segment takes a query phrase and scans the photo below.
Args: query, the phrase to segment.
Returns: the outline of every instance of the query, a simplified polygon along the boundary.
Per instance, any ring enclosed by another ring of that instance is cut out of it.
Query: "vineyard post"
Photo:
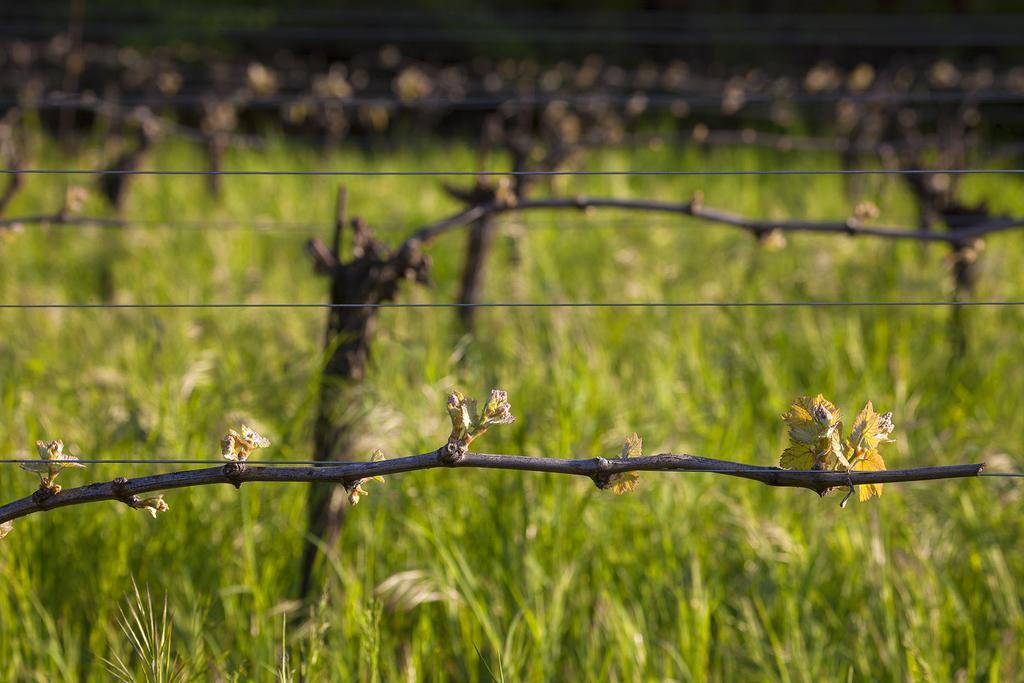
[[[206,176],[208,193],[214,197],[220,197],[222,189],[222,181],[219,173],[223,166],[223,157],[227,144],[225,133],[218,131],[205,134],[205,146],[207,155],[208,169],[211,173]]]
[[[98,181],[99,189],[110,205],[120,212],[126,204],[130,184],[135,176],[132,172],[139,170],[156,140],[159,130],[155,122],[150,117],[142,117],[137,124],[135,146],[123,152],[106,170],[112,172],[100,175]]]
[[[67,52],[64,58],[64,69],[62,87],[62,91],[66,93],[76,92],[79,80],[85,65],[85,59],[82,47],[82,39],[85,9],[85,0],[71,0],[70,4],[67,31]],[[72,149],[73,132],[75,121],[75,110],[71,108],[65,108],[60,111],[58,125],[58,133],[61,144],[68,150]]]
[[[465,306],[458,309],[458,316],[464,332],[473,332],[475,325],[476,309],[468,304],[480,303],[485,276],[486,266],[494,239],[494,222],[491,214],[486,214],[471,223],[467,232],[466,254],[457,302]],[[483,125],[478,160],[478,166],[481,171],[486,170],[495,135],[492,120],[488,118]],[[469,193],[448,192],[470,206],[486,201],[493,200],[493,194],[486,196],[487,185],[484,181],[484,176],[479,176],[476,181],[475,186]]]
[[[11,170],[19,169],[24,164],[24,155],[23,146],[17,138],[18,134],[16,128],[20,118],[18,109],[12,109],[0,122],[0,156]],[[0,216],[2,216],[13,198],[23,186],[23,176],[19,173],[8,174],[5,187],[0,195]]]
[[[7,206],[23,185],[23,180],[21,175],[17,173],[9,174],[6,185],[2,193],[0,193],[0,216],[2,216]]]
[[[993,217],[984,203],[969,205],[961,203],[953,197],[955,185],[944,191],[936,190],[943,185],[937,174],[917,174],[904,176],[909,181],[921,209],[921,217],[932,216],[940,218],[948,231],[968,230],[991,222]],[[977,281],[977,261],[983,244],[979,237],[950,241],[950,255],[953,284],[953,301],[968,301],[973,295]],[[950,315],[950,333],[953,359],[963,358],[967,350],[968,336],[965,313],[960,306],[953,306]],[[930,221],[923,217],[922,229],[928,229]],[[952,179],[945,182],[956,183]]]
[[[314,459],[320,461],[330,460],[346,450],[349,428],[334,415],[342,402],[346,384],[362,376],[365,354],[350,352],[353,339],[345,340],[339,338],[341,330],[346,329],[346,321],[340,318],[346,311],[342,309],[329,309],[327,317],[323,346],[326,361],[322,370],[314,429]],[[329,484],[316,484],[311,486],[308,495],[308,533],[332,546],[340,529],[345,514],[340,487]],[[331,246],[328,254],[332,260],[317,261],[315,268],[331,278],[330,293],[332,303],[339,303],[341,296],[338,285],[343,233],[346,219],[347,201],[347,189],[342,185],[338,190]],[[316,558],[317,546],[307,537],[303,552],[300,593],[305,596],[308,592]]]
[[[464,331],[471,332],[475,329],[476,308],[470,305],[480,303],[485,276],[486,266],[494,241],[494,222],[492,216],[488,214],[474,221],[468,229],[465,263],[460,283],[458,302],[463,306],[458,309],[458,315]]]
[[[218,197],[222,190],[222,184],[219,172],[222,168],[224,154],[227,148],[229,135],[237,125],[237,111],[233,104],[220,100],[203,102],[200,130],[207,157],[207,167],[211,173],[206,176],[207,190],[211,196]]]
[[[474,186],[468,190],[445,187],[449,194],[465,203],[468,208],[498,201],[512,204],[525,198],[532,177],[524,173],[532,168],[545,171],[554,171],[580,147],[576,145],[559,144],[557,135],[550,135],[551,140],[544,147],[543,155],[531,166],[531,154],[534,150],[533,140],[528,130],[528,121],[521,116],[516,122],[516,129],[510,130],[492,117],[485,121],[481,138],[480,168],[486,168],[485,161],[493,144],[501,141],[510,155],[512,173],[507,185],[489,183],[482,177],[478,178]],[[476,308],[471,305],[479,303],[486,276],[487,267],[496,234],[493,215],[489,211],[471,223],[468,231],[465,259],[458,298],[459,305],[458,313],[464,332],[472,332],[475,326]]]
[[[352,418],[343,413],[354,397],[353,387],[365,377],[379,309],[358,305],[382,303],[394,299],[401,281],[411,279],[426,284],[429,262],[417,249],[401,249],[392,251],[373,237],[365,221],[357,217],[351,220],[350,260],[343,260],[348,191],[343,186],[338,192],[332,241],[330,247],[317,237],[309,241],[307,247],[317,273],[328,277],[330,303],[323,346],[326,359],[322,371],[314,430],[314,459],[318,461],[341,460],[352,453],[354,444]],[[336,543],[344,520],[346,495],[343,487],[336,484],[319,484],[311,488],[308,501],[308,534],[302,556],[300,591],[303,596],[308,595],[320,545],[331,547]]]
[[[938,220],[950,231],[969,230],[991,222],[993,218],[985,202],[969,204],[958,199],[960,176],[937,173],[905,173],[903,177],[919,208],[921,230],[930,230]],[[968,147],[966,141],[973,124],[969,110],[959,107],[954,112],[941,112],[938,126],[939,154],[936,164],[942,168],[964,168],[968,161]],[[984,244],[979,237],[949,241],[954,301],[968,301],[974,293],[977,280],[977,260]],[[901,169],[925,169],[923,137],[914,119],[907,120],[897,114],[892,118],[906,142],[898,158]],[[967,324],[962,306],[954,306],[950,312],[950,335],[953,360],[961,358],[966,354],[968,342]]]

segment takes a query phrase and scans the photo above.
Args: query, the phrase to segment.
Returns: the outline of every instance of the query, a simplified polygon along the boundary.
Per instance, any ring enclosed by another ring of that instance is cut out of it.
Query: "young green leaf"
[[[813,398],[805,396],[796,399],[789,410],[781,416],[789,428],[789,437],[791,442],[812,445],[818,445],[821,440],[829,436],[838,428],[841,418],[840,411],[820,394]]]
[[[447,402],[447,408],[452,424],[452,431],[449,437],[449,443],[457,444],[466,449],[472,441],[481,436],[493,425],[512,424],[516,418],[512,415],[507,392],[494,388],[490,393],[488,400],[478,415],[476,400],[464,396],[461,392],[451,392]]]
[[[780,458],[779,467],[784,469],[803,470],[808,470],[813,469],[815,463],[816,457],[815,449],[810,445],[797,443],[799,444],[793,444],[786,448]]]
[[[864,407],[854,420],[851,430],[850,441],[854,448],[874,448],[878,446],[878,442],[880,416],[874,411],[872,402],[868,401]]]
[[[368,496],[368,492],[363,487],[364,484],[371,480],[384,484],[385,480],[383,476],[374,476],[372,477],[357,480],[348,485],[347,489],[349,496],[349,501],[350,505],[357,505],[362,497]],[[384,455],[382,449],[376,449],[371,456],[371,462],[378,462],[384,460]]]
[[[77,457],[63,453],[64,444],[60,439],[48,442],[36,441],[36,448],[41,460],[37,461],[19,463],[21,469],[39,474],[41,487],[49,490],[55,494],[60,492],[61,487],[53,482],[64,468],[82,468],[86,466],[76,461]]]
[[[242,437],[245,441],[252,449],[261,448],[265,448],[270,446],[270,441],[245,425],[241,425]]]
[[[499,389],[493,389],[479,421],[481,426],[504,424],[511,424],[516,420],[512,414],[507,392]]]
[[[637,490],[639,480],[639,473],[635,471],[613,473],[609,476],[605,487],[610,489],[614,494],[619,495]],[[625,440],[621,451],[620,459],[626,459],[630,457],[638,457],[642,455],[642,438],[636,433],[634,433]]]
[[[841,414],[834,404],[819,394],[815,397],[799,397],[781,418],[787,423],[790,445],[780,459],[780,467],[788,469],[811,469],[830,470],[849,465],[842,450],[841,429]]]
[[[884,471],[886,468],[885,462],[877,450],[872,449],[867,451],[858,451],[851,469],[855,471]],[[878,483],[874,484],[862,484],[857,486],[859,500],[862,502],[866,501],[875,496],[880,497],[882,494],[883,484]]]
[[[150,513],[153,518],[156,518],[158,513],[168,512],[170,506],[165,502],[163,494],[161,494],[156,496],[143,499],[138,505],[138,509],[143,509]]]
[[[450,441],[459,443],[464,442],[472,430],[473,424],[473,418],[469,408],[469,402],[461,392],[455,391],[449,395],[447,403],[447,410],[451,419],[452,429]]]
[[[637,457],[642,455],[642,438],[635,432],[627,438],[624,443],[621,451],[620,458]]]
[[[877,449],[881,444],[893,442],[890,436],[894,429],[891,412],[880,415],[874,411],[872,402],[868,401],[855,420],[850,437],[845,445],[852,466],[848,469],[866,471],[881,471],[887,469],[884,460]],[[860,502],[882,494],[882,484],[867,484],[857,486]]]

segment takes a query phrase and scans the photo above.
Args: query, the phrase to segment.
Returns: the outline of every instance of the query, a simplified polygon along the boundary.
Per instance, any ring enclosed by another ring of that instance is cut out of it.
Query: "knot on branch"
[[[137,496],[128,494],[125,489],[129,481],[124,477],[117,477],[111,482],[114,495],[117,499],[133,508],[137,506],[139,500]]]
[[[118,498],[119,501],[125,504],[134,509],[138,509],[142,506],[142,502],[140,498],[136,495],[126,495]]]
[[[224,465],[223,470],[224,475],[233,486],[239,490],[243,482],[240,476],[246,471],[246,465],[242,462],[230,462]]]
[[[59,485],[54,484],[49,487],[42,485],[32,494],[32,499],[36,506],[42,509],[46,509],[53,497],[57,495],[61,490]]]
[[[441,464],[447,466],[452,466],[463,460],[468,450],[468,445],[455,439],[449,439],[449,441],[437,451],[438,459]]]
[[[117,477],[111,482],[114,495],[118,501],[133,509],[141,509],[146,507],[146,502],[136,495],[128,493],[126,489],[129,480],[124,477]]]
[[[597,472],[591,476],[597,488],[603,490],[607,488],[611,485],[612,474],[610,471],[612,464],[607,458],[599,456],[594,459],[594,462]]]

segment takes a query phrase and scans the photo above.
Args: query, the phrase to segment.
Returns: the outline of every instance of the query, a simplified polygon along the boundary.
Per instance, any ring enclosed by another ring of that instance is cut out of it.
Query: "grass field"
[[[171,511],[155,519],[113,503],[63,509],[19,520],[0,548],[0,680],[109,680],[105,659],[120,657],[141,681],[145,665],[118,623],[136,580],[158,622],[166,595],[172,652],[188,679],[211,680],[851,680],[1013,680],[1024,670],[1022,486],[1007,478],[890,485],[881,500],[840,509],[837,499],[711,475],[645,474],[635,494],[617,498],[584,480],[505,472],[435,471],[391,477],[352,512],[310,619],[293,620],[305,519],[305,486],[268,484],[179,490],[167,496]],[[890,467],[988,461],[993,469],[1021,469],[1024,320],[1019,308],[963,310],[971,345],[965,358],[952,357],[950,311],[942,308],[832,308],[824,309],[482,310],[476,339],[461,338],[452,310],[385,310],[371,374],[348,410],[364,419],[362,460],[377,446],[393,457],[436,448],[447,436],[444,398],[452,386],[480,395],[495,385],[509,391],[517,423],[488,433],[481,449],[556,457],[611,455],[631,431],[639,431],[650,454],[669,450],[773,465],[786,441],[780,415],[796,395],[824,392],[850,417],[868,399],[895,413],[898,440],[886,456]],[[268,458],[309,458],[324,311],[306,310],[0,310],[0,450],[5,458],[29,455],[33,440],[61,438],[81,457],[215,457],[224,430],[244,420],[272,438]],[[489,301],[948,299],[952,286],[944,248],[797,234],[782,251],[768,251],[744,234],[696,222],[611,212],[588,215],[550,213],[506,220],[485,293]],[[0,237],[0,302],[323,301],[327,291],[302,252],[309,231],[30,228]],[[875,200],[886,223],[912,223],[915,210],[896,178],[778,177],[600,177],[555,180],[557,192],[684,199],[700,188],[708,205],[770,217],[843,217],[860,198]],[[337,178],[225,177],[223,198],[211,200],[198,177],[139,178],[126,213],[139,218],[264,218],[330,225]],[[391,240],[456,208],[433,178],[348,179],[350,207]],[[237,168],[472,168],[469,147],[425,144],[377,158],[345,150],[329,157],[276,142],[268,150],[232,153],[228,165]],[[589,168],[830,168],[836,158],[666,149],[591,155]],[[983,255],[978,299],[1024,299],[1024,237],[995,235]],[[462,260],[463,235],[456,232],[432,245],[435,289],[406,288],[402,301],[451,301]],[[990,176],[968,179],[964,192],[1004,211],[1024,212],[1020,179]],[[55,209],[69,178],[32,177],[8,215]],[[64,486],[152,471],[122,464],[64,473]],[[149,163],[155,168],[202,166],[192,147],[166,143]],[[5,501],[32,493],[33,476],[3,465],[0,495]],[[43,148],[37,166],[94,165],[98,156],[65,157]],[[93,196],[88,213],[104,210]]]

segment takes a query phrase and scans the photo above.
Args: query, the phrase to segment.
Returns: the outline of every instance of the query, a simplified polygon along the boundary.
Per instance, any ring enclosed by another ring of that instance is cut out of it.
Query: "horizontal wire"
[[[823,301],[806,300],[802,301],[758,301],[612,302],[485,302],[475,303],[453,302],[422,302],[337,303],[299,302],[252,303],[239,302],[225,303],[0,303],[0,309],[252,309],[440,309],[463,308],[711,308],[787,308],[810,307],[971,307],[1024,306],[1024,300],[941,300],[937,301],[915,300],[893,301]]]
[[[69,168],[65,169],[7,169],[0,169],[0,175],[131,175],[154,176],[293,176],[399,177],[404,176],[582,176],[847,176],[870,175],[989,175],[1004,174],[1013,175],[1024,174],[1024,168],[998,169],[775,169],[740,170],[535,170],[509,171],[431,170],[410,170],[396,171],[374,170],[218,170],[166,169],[146,170]]]

